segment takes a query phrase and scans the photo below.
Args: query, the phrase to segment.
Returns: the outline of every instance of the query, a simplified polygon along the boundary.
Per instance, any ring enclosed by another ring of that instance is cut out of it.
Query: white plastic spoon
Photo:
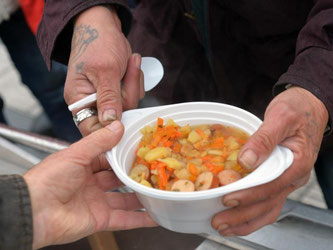
[[[144,75],[144,88],[146,92],[151,90],[152,89],[159,83],[162,78],[164,74],[164,70],[162,65],[160,61],[156,58],[152,57],[142,57],[141,70],[143,71]],[[98,94],[94,93],[68,106],[69,111],[73,111],[74,109],[78,109],[84,106],[94,102],[97,100],[97,95]]]

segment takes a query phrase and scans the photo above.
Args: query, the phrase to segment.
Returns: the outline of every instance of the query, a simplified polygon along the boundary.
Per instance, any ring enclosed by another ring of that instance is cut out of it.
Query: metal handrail
[[[0,123],[0,136],[1,136],[10,140],[17,143],[20,143],[29,147],[43,151],[43,152],[52,153],[59,151],[66,148],[70,145],[70,143],[60,140],[45,136],[42,136],[34,133],[22,131],[17,129],[15,129]]]

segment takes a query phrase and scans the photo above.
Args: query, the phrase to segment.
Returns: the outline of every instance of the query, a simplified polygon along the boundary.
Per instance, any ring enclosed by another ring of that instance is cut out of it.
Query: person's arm
[[[274,87],[274,93],[277,94],[285,90],[287,85],[299,86],[309,91],[323,103],[328,111],[330,117],[332,120],[333,114],[333,53],[332,49],[333,43],[333,2],[329,0],[317,0],[309,16],[306,24],[299,33],[296,46],[296,56],[293,64],[291,65],[286,73],[282,75],[277,83]],[[331,119],[328,125],[331,127]]]
[[[33,234],[33,230],[32,213],[28,189],[23,177],[16,175],[2,175],[0,178],[0,249],[18,249],[27,250],[32,248]]]
[[[94,1],[76,0],[66,1],[68,0],[45,0],[45,4],[42,19],[39,25],[37,35],[37,41],[44,59],[49,69],[51,66],[51,61],[54,60],[58,61],[64,64],[67,64],[69,59],[72,36],[74,27],[73,23],[76,16],[88,9],[94,6],[101,5],[112,5],[116,10],[118,16],[121,21],[123,34],[127,35],[130,29],[132,16],[129,8],[128,7],[128,1],[124,0],[98,0]]]
[[[48,245],[69,243],[99,231],[123,230],[141,227],[150,227],[156,225],[146,212],[139,211],[142,207],[135,194],[131,193],[109,192],[123,185],[117,178],[104,157],[104,153],[117,144],[123,133],[123,125],[118,120],[95,132],[75,143],[66,149],[51,155],[27,172],[23,177],[28,187],[31,201],[31,208],[26,214],[27,218],[17,218],[15,225],[15,210],[8,211],[6,216],[9,220],[7,226],[23,233],[33,227],[33,241],[30,231],[26,233],[34,250]],[[30,249],[20,246],[6,249]],[[24,204],[29,204],[28,199],[20,208],[25,208]],[[24,197],[29,197],[26,188]],[[18,192],[22,189],[16,190],[14,185],[13,192]],[[31,211],[33,220],[31,223]],[[14,180],[15,186],[18,181]],[[22,186],[24,183],[21,177]],[[0,202],[8,202],[4,200]]]
[[[224,196],[222,201],[225,206],[231,208],[217,214],[212,221],[212,226],[223,235],[227,236],[238,235],[246,235],[253,232],[266,225],[276,221],[289,194],[296,189],[306,184],[309,178],[321,146],[325,128],[333,114],[333,55],[332,48],[333,42],[332,38],[333,24],[333,2],[328,0],[317,0],[306,24],[299,35],[297,43],[297,52],[294,64],[289,67],[288,72],[281,76],[274,89],[276,95],[267,108],[263,123],[256,133],[251,136],[249,140],[239,153],[238,159],[243,167],[249,169],[255,169],[264,161],[278,144],[287,147],[293,151],[294,161],[290,167],[278,178],[268,183],[256,187],[235,192]]]
[[[143,74],[141,70],[141,56],[137,54],[132,54],[130,46],[125,36],[124,29],[129,18],[122,18],[122,8],[118,5],[113,4],[111,5],[95,5],[89,8],[86,6],[80,11],[75,12],[77,15],[73,19],[74,11],[71,12],[72,22],[66,26],[72,28],[68,36],[62,36],[52,35],[57,42],[49,44],[50,48],[45,52],[47,61],[51,58],[47,53],[52,53],[54,60],[59,56],[69,55],[68,70],[64,93],[65,101],[69,105],[93,93],[97,92],[97,103],[89,106],[96,106],[98,113],[98,119],[90,119],[81,123],[79,127],[82,134],[86,135],[97,129],[102,127],[117,119],[120,120],[122,115],[123,110],[129,109],[137,107],[139,100],[144,96],[143,79]],[[48,17],[64,25],[64,22],[58,21],[65,19],[65,23],[68,22],[66,15],[56,12]],[[45,15],[55,9],[58,4],[56,1],[51,1],[49,7],[45,7]],[[47,31],[52,33],[52,27],[47,27]],[[85,1],[89,3],[92,2],[102,4],[98,1]],[[72,115],[74,115],[80,110],[74,110]],[[48,32],[42,32],[42,25],[40,28],[40,34]],[[55,33],[59,34],[58,30],[55,27]],[[39,38],[40,43],[44,42]],[[62,34],[68,34],[63,31]]]

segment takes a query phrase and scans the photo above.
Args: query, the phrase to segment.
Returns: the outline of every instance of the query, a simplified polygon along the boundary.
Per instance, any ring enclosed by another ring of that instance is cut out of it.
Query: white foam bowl
[[[153,125],[159,116],[165,120],[172,118],[179,126],[205,124],[214,124],[218,123],[239,128],[251,135],[258,129],[262,122],[259,118],[248,112],[236,107],[224,104],[208,102],[191,102],[179,104],[169,105],[150,108],[132,110],[123,113],[123,122],[125,126],[125,133],[123,137],[116,147],[106,153],[106,156],[118,178],[127,186],[134,191],[142,204],[156,222],[160,225],[170,230],[185,233],[217,233],[211,226],[211,219],[217,213],[225,209],[221,202],[221,198],[228,193],[266,183],[280,176],[291,164],[293,160],[293,153],[288,149],[281,146],[277,146],[268,159],[249,175],[231,184],[221,187],[203,191],[187,192],[176,192],[166,191],[150,188],[142,185],[129,178],[128,174],[131,168],[135,158],[135,152],[142,136],[139,130],[147,125]]]

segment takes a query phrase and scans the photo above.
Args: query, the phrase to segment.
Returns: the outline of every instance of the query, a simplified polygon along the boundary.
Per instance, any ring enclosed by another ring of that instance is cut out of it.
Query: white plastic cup
[[[127,186],[134,191],[142,204],[151,216],[159,225],[175,232],[188,233],[217,233],[211,226],[211,219],[217,213],[225,209],[221,202],[224,195],[235,191],[255,186],[269,182],[281,175],[293,162],[293,153],[288,149],[281,146],[277,146],[268,159],[249,175],[235,182],[228,185],[203,191],[185,192],[174,192],[155,189],[147,187],[138,183],[131,179],[128,175],[135,159],[135,152],[142,136],[139,130],[148,125],[153,125],[159,116],[165,120],[171,117],[179,126],[205,124],[221,124],[238,128],[246,132],[251,135],[258,129],[262,122],[259,118],[248,112],[239,108],[225,104],[209,102],[190,102],[185,103],[133,110],[129,111],[123,113],[123,122],[125,126],[125,133],[123,137],[116,147],[106,153],[106,156],[118,178]]]

